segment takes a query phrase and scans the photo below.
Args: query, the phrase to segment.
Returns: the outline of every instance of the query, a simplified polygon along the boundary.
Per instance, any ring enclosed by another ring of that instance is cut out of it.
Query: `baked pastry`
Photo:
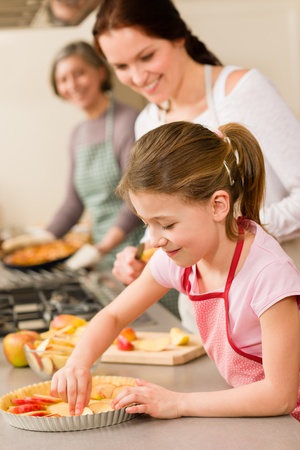
[[[29,266],[34,266],[43,264],[59,260],[62,260],[72,255],[79,248],[63,240],[55,240],[55,241],[48,243],[33,246],[29,246],[21,249],[16,250],[10,254],[4,257],[3,262],[8,265],[24,267]]]

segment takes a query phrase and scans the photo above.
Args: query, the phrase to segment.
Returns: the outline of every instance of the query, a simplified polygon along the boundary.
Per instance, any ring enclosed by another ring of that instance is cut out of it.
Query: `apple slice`
[[[158,248],[148,248],[150,249],[145,249],[142,254],[141,260],[144,262],[148,262],[157,249]]]
[[[88,408],[90,408],[93,413],[100,413],[109,411],[113,411],[113,409],[109,404],[101,402],[95,402],[91,404],[89,404]]]
[[[111,383],[100,383],[94,386],[93,387],[91,393],[90,398],[98,400],[100,400],[103,398],[111,398],[112,393],[115,387],[115,385]]]
[[[47,348],[47,352],[49,351],[53,351],[58,352],[62,354],[65,354],[70,355],[73,351],[73,347],[63,345],[59,344],[55,344],[49,343],[48,347]]]
[[[25,349],[27,346],[29,351],[25,352],[26,358],[31,368],[37,373],[38,373],[43,370],[41,369],[43,368],[40,356],[34,351],[35,352],[31,352],[32,348],[26,344],[24,346]]]
[[[120,334],[119,334],[117,338],[117,347],[119,350],[126,351],[130,351],[134,350],[134,346],[127,338]]]
[[[50,338],[48,338],[44,340],[36,347],[36,351],[38,351],[42,352],[46,350],[49,344],[50,340]]]
[[[49,411],[45,410],[39,410],[35,411],[32,411],[24,413],[23,413],[20,415],[27,416],[36,416],[38,417],[49,416],[52,414]]]
[[[150,339],[140,339],[135,341],[135,346],[137,349],[149,352],[157,352],[165,350],[168,346],[170,342],[170,340],[169,336],[166,336],[166,337]]]
[[[38,399],[44,403],[46,404],[50,404],[59,403],[63,401],[60,398],[49,395],[46,395],[35,393],[34,392],[33,397]]]
[[[50,338],[50,345],[54,345],[53,344],[62,346],[67,347],[69,347],[74,348],[75,346],[74,342],[68,337],[66,338],[62,336],[58,336]]]
[[[86,324],[84,325],[78,326],[75,331],[72,337],[77,336],[75,337],[81,336],[87,327],[88,324]]]
[[[52,361],[55,368],[55,370],[59,370],[60,368],[64,367],[69,357],[68,355],[63,355],[53,354],[52,356],[51,354]]]
[[[53,404],[48,406],[48,411],[49,411],[53,414],[57,414],[60,416],[71,416],[70,412],[69,411],[69,407],[68,403],[63,402],[59,402],[61,403]],[[83,410],[82,415],[93,414],[93,412],[89,407],[85,407]]]
[[[133,328],[131,327],[126,327],[121,331],[120,335],[124,336],[127,340],[131,342],[132,341],[136,340],[137,338],[136,334]]]
[[[178,346],[183,345],[187,345],[189,341],[189,336],[185,333],[181,329],[177,327],[173,327],[170,331],[170,340],[172,345]]]
[[[134,385],[118,385],[120,386],[116,386],[112,394],[112,398],[118,397],[117,396],[118,394],[125,389],[134,387]]]
[[[26,413],[32,411],[46,410],[47,406],[39,403],[40,404],[27,404],[15,406],[12,406],[7,409],[7,412],[14,414],[21,414]]]
[[[14,405],[34,404],[43,404],[41,405],[47,404],[47,402],[44,398],[40,398],[32,396],[33,397],[26,397],[16,398],[18,397],[11,398],[11,403]]]
[[[42,372],[46,374],[47,375],[52,375],[54,370],[53,365],[53,363],[50,357],[44,356],[43,355],[41,359],[42,363]]]
[[[109,404],[110,405],[113,399],[112,397],[110,398],[105,398],[101,399],[101,403]],[[96,401],[92,401],[93,403]]]
[[[47,338],[61,335],[65,333],[67,334],[74,333],[74,328],[70,325],[65,326],[65,327],[58,330],[59,329],[51,329],[45,332],[40,333],[40,337],[43,339],[45,339]]]

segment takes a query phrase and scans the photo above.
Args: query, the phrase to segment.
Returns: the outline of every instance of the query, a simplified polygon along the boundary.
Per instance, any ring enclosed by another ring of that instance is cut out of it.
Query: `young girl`
[[[265,189],[265,172],[262,152],[254,136],[242,125],[230,123],[213,132],[201,125],[184,122],[174,122],[150,131],[135,144],[128,168],[118,187],[118,194],[129,203],[135,212],[149,228],[152,245],[158,248],[139,278],[131,284],[109,305],[94,317],[64,368],[55,374],[52,381],[51,392],[69,402],[71,413],[79,414],[89,398],[91,385],[90,369],[92,364],[108,347],[124,326],[131,322],[161,297],[172,287],[189,295],[206,352],[216,363],[221,374],[234,389],[215,392],[178,393],[141,380],[137,380],[138,386],[124,390],[111,404],[115,409],[127,407],[127,413],[145,413],[158,418],[174,418],[184,416],[228,417],[247,416],[271,416],[290,414],[300,420],[299,368],[300,362],[300,333],[299,314],[300,276],[293,263],[274,238],[265,231],[260,223],[259,213]]]

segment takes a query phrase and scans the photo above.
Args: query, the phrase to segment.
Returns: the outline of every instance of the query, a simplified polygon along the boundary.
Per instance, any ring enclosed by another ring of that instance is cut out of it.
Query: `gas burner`
[[[62,285],[56,289],[44,288],[39,290],[39,295],[42,301],[46,306],[44,316],[48,319],[50,313],[50,320],[55,315],[64,313],[67,314],[79,315],[87,320],[91,319],[102,307],[102,306],[89,292],[84,289],[84,287],[77,283]]]
[[[99,301],[89,293],[77,282],[73,282],[65,285],[60,285],[56,283],[51,287],[49,285],[43,288],[31,287],[15,288],[7,292],[0,290],[0,338],[11,332],[23,329],[27,329],[34,330],[38,332],[46,331],[49,327],[51,321],[56,315],[63,314],[68,314],[77,315],[87,320],[89,320],[103,307]]]
[[[54,268],[50,270],[30,271],[26,273],[16,270],[9,270],[3,267],[0,261],[0,316],[2,320],[0,326],[0,338],[12,331],[27,329],[42,332],[48,330],[51,321],[56,315],[63,314],[77,315],[85,319],[89,320],[100,310],[109,303],[124,289],[124,285],[116,280],[110,272],[97,272],[81,270],[79,272]],[[145,327],[156,323],[146,311],[139,318],[134,321],[133,325],[137,327]]]

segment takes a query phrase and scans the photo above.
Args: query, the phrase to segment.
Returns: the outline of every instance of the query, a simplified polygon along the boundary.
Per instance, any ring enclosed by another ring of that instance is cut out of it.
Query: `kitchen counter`
[[[140,450],[171,449],[240,450],[260,450],[264,448],[271,450],[300,450],[300,423],[290,416],[270,418],[182,418],[170,420],[156,419],[143,415],[122,424],[104,428],[75,432],[56,432],[52,433],[27,431],[12,427],[5,422],[3,415],[0,415],[0,449],[22,450],[26,449],[35,450],[57,450],[68,448],[75,450],[84,450],[88,448],[97,448],[105,450]],[[113,375],[143,378],[171,389],[180,391],[213,390],[230,389],[221,377],[212,361],[205,355],[193,361],[179,366],[158,366],[99,363],[94,373],[96,375]],[[9,365],[4,357],[2,345],[0,342],[0,396],[26,385],[42,382],[29,368],[16,369]],[[164,330],[153,327],[157,331],[168,331],[171,326],[178,326],[179,322],[169,314]]]

